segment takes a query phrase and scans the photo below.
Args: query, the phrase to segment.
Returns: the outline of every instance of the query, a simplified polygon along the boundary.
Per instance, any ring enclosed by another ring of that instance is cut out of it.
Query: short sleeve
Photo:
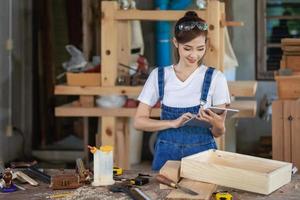
[[[230,96],[227,81],[224,75],[224,74],[219,71],[218,70],[216,77],[215,82],[216,80],[214,90],[212,96],[212,105],[215,106],[223,104],[230,104]]]
[[[138,98],[139,101],[148,105],[152,107],[153,106],[156,104],[159,99],[158,82],[158,68],[155,68],[150,74]]]

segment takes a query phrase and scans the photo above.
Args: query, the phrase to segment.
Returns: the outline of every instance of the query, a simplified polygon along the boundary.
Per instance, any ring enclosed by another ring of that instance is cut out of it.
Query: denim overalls
[[[164,165],[167,160],[180,160],[184,157],[190,155],[206,150],[211,149],[217,149],[216,142],[215,144],[214,138],[211,132],[208,128],[197,127],[187,126],[183,126],[178,128],[172,128],[164,130],[158,132],[157,141],[156,139],[154,158],[152,165],[152,170],[158,170]],[[202,107],[206,102],[207,97],[211,82],[213,72],[214,68],[209,67],[206,71],[202,88],[201,96],[200,101],[200,105],[191,107],[182,108],[170,107],[163,104],[161,106],[161,120],[172,120],[176,119],[185,113],[189,112],[193,114],[197,114],[201,105]],[[160,100],[162,101],[164,94],[164,68],[160,67],[158,70],[158,83]]]

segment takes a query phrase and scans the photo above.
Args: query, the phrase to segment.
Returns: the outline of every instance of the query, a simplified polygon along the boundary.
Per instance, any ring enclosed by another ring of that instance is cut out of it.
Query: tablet
[[[231,118],[231,117],[239,112],[239,110],[235,109],[228,108],[212,107],[208,107],[210,108],[206,108],[211,110],[215,113],[218,114],[222,114],[225,110],[227,111],[226,118]]]
[[[185,126],[194,126],[206,128],[210,128],[213,126],[210,123],[203,120],[198,119],[195,114],[195,116],[188,120],[182,125]],[[224,108],[214,107],[210,107],[206,109],[208,109],[212,110],[214,113],[218,114],[222,114],[225,110],[227,111],[226,118],[230,118],[231,117],[239,112],[239,110],[235,109]]]
[[[194,117],[186,121],[182,126],[193,126],[207,128],[211,128],[212,126],[209,122],[202,120],[198,119],[195,115]]]

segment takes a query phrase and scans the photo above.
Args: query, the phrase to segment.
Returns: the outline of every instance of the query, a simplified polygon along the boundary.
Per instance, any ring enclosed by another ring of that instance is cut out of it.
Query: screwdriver
[[[192,195],[197,195],[199,194],[189,189],[182,186],[181,186],[173,181],[164,176],[160,174],[156,176],[157,181],[165,185],[172,187],[176,189],[179,189],[184,192]]]

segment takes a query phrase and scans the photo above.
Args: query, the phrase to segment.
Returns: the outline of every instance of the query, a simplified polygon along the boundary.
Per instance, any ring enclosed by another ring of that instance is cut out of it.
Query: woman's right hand
[[[195,116],[191,113],[184,113],[184,114],[180,116],[180,117],[176,119],[171,121],[172,125],[170,126],[173,128],[177,128],[183,125],[185,122]]]

